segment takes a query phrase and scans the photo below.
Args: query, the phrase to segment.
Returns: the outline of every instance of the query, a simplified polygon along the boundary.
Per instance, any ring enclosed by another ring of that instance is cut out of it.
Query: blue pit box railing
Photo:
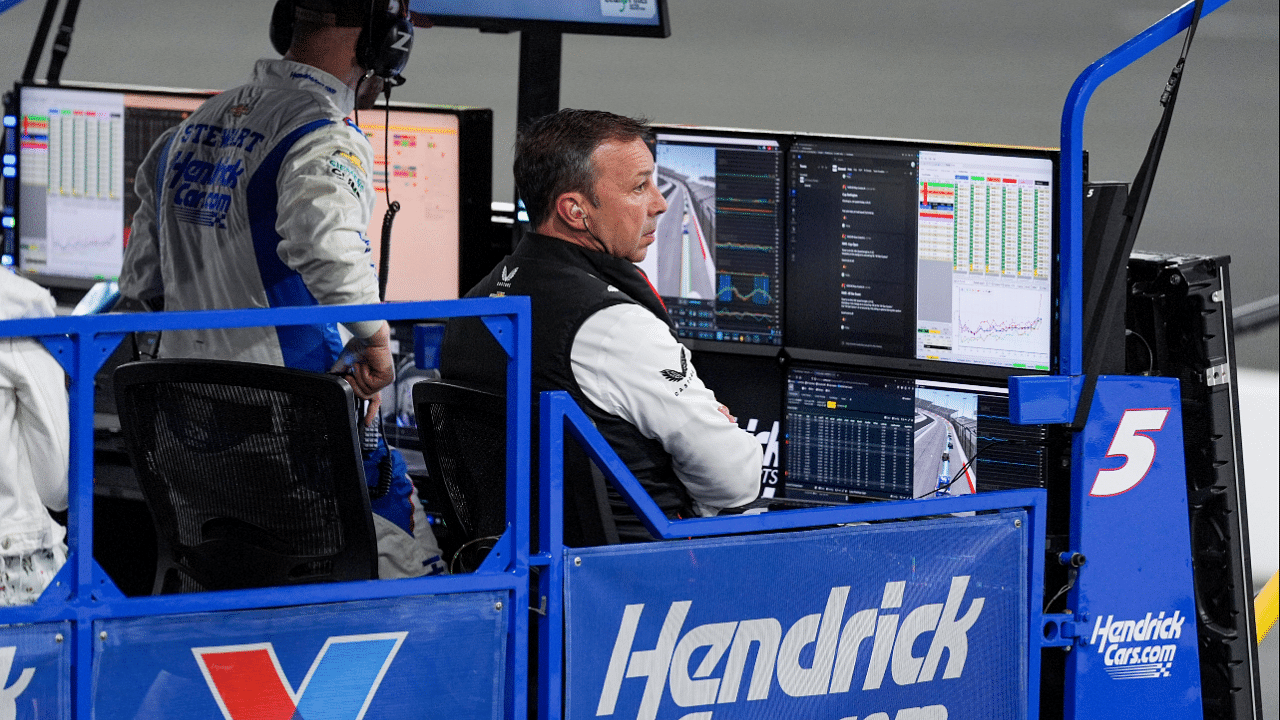
[[[526,716],[529,609],[530,465],[530,307],[527,297],[354,306],[73,316],[0,322],[0,337],[37,337],[70,376],[71,441],[67,562],[36,604],[0,609],[0,647],[12,661],[13,672],[0,685],[23,718],[35,711],[40,718],[211,717],[219,711],[232,720],[254,717],[253,704],[264,691],[301,712],[325,705],[327,717],[401,717],[435,698],[474,694],[449,712],[452,717],[521,718]],[[125,597],[93,560],[93,444],[94,376],[128,332],[227,327],[280,326],[381,319],[396,321],[458,317],[480,316],[507,354],[507,532],[479,570],[470,574],[387,581],[368,581],[146,597]],[[174,684],[127,702],[121,689],[146,682],[153,664],[168,674],[167,661],[190,662],[195,653],[209,687]],[[405,631],[370,632],[367,626],[401,621],[423,625],[431,643],[418,647]],[[211,669],[210,651],[253,649],[260,657],[223,654],[222,679]],[[440,677],[396,677],[397,672],[421,666],[438,669]],[[364,698],[347,712],[330,695]],[[279,679],[245,679],[273,664]],[[240,625],[261,642],[249,643],[227,630]],[[448,678],[449,666],[458,666],[462,680]],[[300,628],[316,639],[287,637]],[[464,636],[449,636],[451,627]]]

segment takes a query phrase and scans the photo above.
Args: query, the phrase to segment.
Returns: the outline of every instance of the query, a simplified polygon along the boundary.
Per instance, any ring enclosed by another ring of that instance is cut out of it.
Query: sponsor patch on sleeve
[[[363,179],[363,163],[358,157],[351,153],[339,150],[332,153],[328,160],[331,172],[336,176],[344,181],[354,196],[360,199],[365,189],[365,183]]]

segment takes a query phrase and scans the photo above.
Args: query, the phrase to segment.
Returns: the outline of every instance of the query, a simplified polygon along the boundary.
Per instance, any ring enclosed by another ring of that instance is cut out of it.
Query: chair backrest
[[[446,381],[425,381],[413,385],[413,403],[429,479],[418,488],[429,510],[443,517],[442,526],[436,526],[436,537],[446,558],[451,559],[466,544],[500,536],[506,528],[506,402],[502,395],[464,384]],[[464,562],[463,567],[474,567],[474,563]]]
[[[417,383],[414,387],[414,405],[429,479],[420,490],[429,507],[434,506],[444,517],[446,529],[452,522],[459,532],[436,533],[448,558],[462,544],[500,535],[505,528],[506,397],[465,383],[443,380]],[[571,546],[617,544],[618,536],[609,505],[606,480],[574,442],[568,442],[565,449],[565,488],[564,539]],[[531,493],[536,538],[538,498],[538,486],[535,478]],[[535,426],[533,446],[537,447]]]
[[[155,523],[159,555],[154,594],[377,578],[377,547],[355,424],[355,403],[350,386],[339,377],[269,365],[214,360],[168,359],[128,363],[117,368],[114,381],[120,424],[139,483]]]

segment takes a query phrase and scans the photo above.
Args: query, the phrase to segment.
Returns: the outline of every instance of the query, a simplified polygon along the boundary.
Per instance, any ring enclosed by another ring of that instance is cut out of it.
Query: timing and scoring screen
[[[454,299],[459,296],[460,200],[460,167],[459,116],[452,114],[391,109],[389,123],[384,110],[376,109],[361,115],[361,126],[374,150],[373,180],[376,200],[368,234],[376,266],[380,267],[382,223],[388,207],[388,197],[402,206],[393,220],[385,301],[412,301]]]
[[[700,340],[781,345],[782,207],[782,150],[777,139],[731,135],[660,133],[656,137],[656,180],[669,208],[658,220],[656,240],[640,264],[665,302],[680,336]]]
[[[128,230],[139,202],[132,188],[134,176],[153,141],[196,109],[204,98],[192,95],[157,95],[27,86],[21,90],[18,136],[18,265],[22,274],[75,281],[115,280],[119,276]]]
[[[1051,344],[1054,166],[1045,153],[1011,154],[957,146],[944,148],[848,141],[797,141],[790,154],[789,278],[805,278],[802,287],[792,280],[787,308],[787,345],[818,350],[1044,371],[1050,370]]]
[[[1043,426],[1016,426],[1009,423],[1007,389],[927,379],[892,377],[815,367],[793,367],[788,370],[783,424],[785,463],[784,485],[787,498],[844,502],[860,497],[895,499],[939,497],[1016,488],[1043,487],[1047,472],[1047,437]]]
[[[114,91],[81,88],[22,86],[17,120],[18,142],[17,255],[19,272],[49,286],[86,287],[99,280],[118,280],[133,218],[140,202],[133,188],[136,172],[157,138],[197,109],[210,93],[171,91]],[[459,297],[460,197],[460,116],[437,108],[391,107],[389,123],[383,107],[361,114],[362,127],[374,151],[375,208],[366,232],[377,265],[388,192],[402,206],[393,224],[387,300],[433,300]]]

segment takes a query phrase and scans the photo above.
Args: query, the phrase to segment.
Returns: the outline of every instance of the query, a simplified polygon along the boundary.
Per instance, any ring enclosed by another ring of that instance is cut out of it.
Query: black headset
[[[370,0],[367,9],[357,10],[351,0],[303,0],[306,7],[299,6],[298,0],[278,0],[271,14],[270,37],[273,47],[282,55],[287,54],[292,41],[294,20],[303,19],[322,25],[363,28],[356,47],[356,57],[361,66],[386,80],[403,80],[400,75],[406,65],[413,43],[414,27],[410,19],[405,0]]]

